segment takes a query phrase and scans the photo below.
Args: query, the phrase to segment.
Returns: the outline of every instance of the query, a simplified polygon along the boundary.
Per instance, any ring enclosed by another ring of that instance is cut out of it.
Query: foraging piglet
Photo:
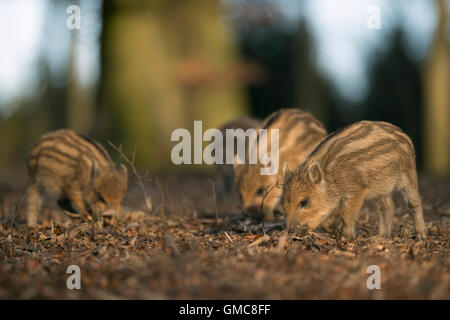
[[[71,130],[61,129],[43,135],[34,145],[29,152],[27,162],[29,178],[29,184],[27,193],[27,213],[28,225],[32,226],[36,224],[42,200],[42,196],[46,194],[56,198],[59,205],[63,204],[67,207],[74,208],[80,213],[83,218],[87,218],[91,214],[99,213],[109,210],[119,210],[127,189],[127,170],[124,165],[118,170],[105,149],[101,144]]]
[[[229,198],[235,194],[234,170],[232,164],[226,164],[226,160],[227,150],[225,142],[223,145],[223,164],[216,164],[216,176],[217,194],[219,199]],[[261,123],[260,124],[260,120],[248,117],[241,117],[225,123],[220,129],[224,137],[226,137],[226,129],[241,129],[245,131],[249,129],[257,129]],[[237,139],[235,136],[234,149],[229,152],[233,152],[235,156],[237,152]],[[247,147],[248,149],[248,142]]]
[[[295,168],[303,162],[314,148],[322,139],[326,137],[327,133],[321,122],[309,113],[298,109],[282,109],[273,113],[265,119],[259,129],[267,129],[268,132],[273,129],[279,129],[279,152],[278,157],[279,169],[277,173],[272,175],[261,175],[261,169],[262,163],[254,164],[234,164],[236,184],[242,205],[244,210],[254,216],[258,217],[261,205],[263,203],[262,212],[265,220],[270,221],[274,219],[274,213],[279,204],[282,190],[278,187],[273,187],[277,184],[283,184],[284,178],[284,170],[288,168]],[[266,143],[271,146],[271,140]]]
[[[336,209],[342,217],[344,224],[343,233],[346,238],[353,238],[355,221],[365,198],[373,198],[377,200],[378,211],[380,215],[379,234],[386,237],[390,237],[394,206],[391,194],[393,190],[399,190],[404,195],[413,214],[415,228],[418,235],[421,239],[426,239],[426,230],[423,218],[422,206],[418,190],[418,181],[416,169],[414,147],[409,137],[399,128],[389,123],[370,121],[361,121],[331,134],[319,144],[309,156],[306,161],[293,172],[288,172],[286,176],[282,198],[282,205],[287,215],[287,224],[288,230],[299,230],[303,227],[315,228]]]

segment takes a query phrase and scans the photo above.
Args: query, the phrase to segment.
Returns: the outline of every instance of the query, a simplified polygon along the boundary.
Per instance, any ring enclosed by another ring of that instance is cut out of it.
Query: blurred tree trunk
[[[427,171],[437,175],[446,175],[450,173],[450,54],[446,31],[446,27],[448,23],[448,14],[445,0],[436,0],[436,4],[439,12],[439,22],[435,34],[434,42],[425,72],[425,164]]]
[[[298,83],[298,94],[297,98],[298,102],[298,107],[310,112],[315,116],[328,128],[330,124],[329,121],[329,109],[330,105],[328,101],[326,82],[325,80],[317,68],[315,59],[311,58],[315,56],[315,50],[312,43],[310,33],[306,23],[302,20],[296,32],[296,51],[297,60],[295,61],[297,70],[296,79]]]
[[[94,105],[94,101],[93,88],[81,87],[79,79],[76,70],[77,64],[76,45],[79,40],[78,36],[80,31],[73,31],[69,34],[71,38],[70,43],[68,65],[68,75],[67,98],[67,120],[66,118],[67,127],[84,134],[90,134],[93,125],[95,108]]]
[[[223,21],[220,10],[220,2],[208,0],[192,1],[176,1],[154,0],[150,2],[117,0],[103,2],[103,29],[101,39],[101,74],[99,100],[100,107],[97,128],[105,138],[124,144],[125,150],[137,149],[137,164],[146,167],[161,167],[171,163],[170,150],[174,144],[170,140],[172,131],[177,128],[192,128],[193,120],[203,120],[203,128],[221,125],[220,122],[244,112],[243,91],[232,81],[222,74],[228,71],[237,62],[237,57],[230,33]]]

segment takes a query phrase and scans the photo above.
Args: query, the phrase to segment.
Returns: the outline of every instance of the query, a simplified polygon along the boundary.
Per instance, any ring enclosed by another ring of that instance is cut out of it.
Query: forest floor
[[[0,299],[286,299],[450,299],[450,181],[440,181],[422,176],[420,187],[428,235],[426,242],[416,240],[411,219],[403,202],[397,198],[392,240],[384,240],[376,237],[378,222],[372,203],[367,203],[359,216],[356,240],[344,240],[338,231],[332,234],[318,231],[307,235],[285,234],[283,221],[263,225],[240,214],[235,201],[217,202],[217,217],[210,176],[202,174],[160,175],[159,183],[146,182],[146,188],[152,197],[153,210],[147,213],[142,191],[135,183],[131,183],[126,200],[124,213],[83,223],[67,217],[56,207],[48,204],[40,217],[40,224],[30,229],[25,224],[23,187],[0,183]],[[69,265],[79,265],[81,273],[81,290],[68,290],[66,283],[69,275],[66,271]],[[378,265],[381,271],[381,289],[368,290],[367,284],[369,265]]]

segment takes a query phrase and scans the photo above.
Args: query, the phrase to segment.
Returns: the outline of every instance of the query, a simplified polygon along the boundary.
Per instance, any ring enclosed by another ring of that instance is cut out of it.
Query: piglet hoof
[[[348,228],[344,227],[343,230],[343,237],[347,240],[351,240],[355,239],[355,233],[353,228]]]
[[[422,232],[418,232],[417,235],[418,239],[422,241],[427,241],[426,233]]]

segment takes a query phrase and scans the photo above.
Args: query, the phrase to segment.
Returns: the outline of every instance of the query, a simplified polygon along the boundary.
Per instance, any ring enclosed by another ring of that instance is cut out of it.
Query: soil
[[[32,228],[27,227],[24,212],[24,187],[10,182],[0,183],[0,299],[444,299],[450,299],[450,181],[421,176],[420,187],[428,233],[427,242],[417,240],[407,206],[397,197],[392,239],[387,240],[377,237],[378,219],[373,205],[369,202],[362,208],[357,225],[357,238],[353,240],[343,239],[338,224],[331,234],[320,230],[306,234],[286,234],[283,220],[263,224],[240,213],[236,200],[214,201],[212,174],[165,174],[146,182],[146,189],[152,199],[153,207],[151,211],[147,209],[141,187],[131,182],[123,213],[112,216],[96,217],[92,221],[84,222],[68,217],[50,200],[39,217],[40,224]],[[66,272],[69,265],[79,265],[81,273],[81,290],[68,290],[66,282],[70,275]],[[381,289],[368,289],[367,282],[372,273],[367,270],[370,265],[379,266],[381,273]]]

